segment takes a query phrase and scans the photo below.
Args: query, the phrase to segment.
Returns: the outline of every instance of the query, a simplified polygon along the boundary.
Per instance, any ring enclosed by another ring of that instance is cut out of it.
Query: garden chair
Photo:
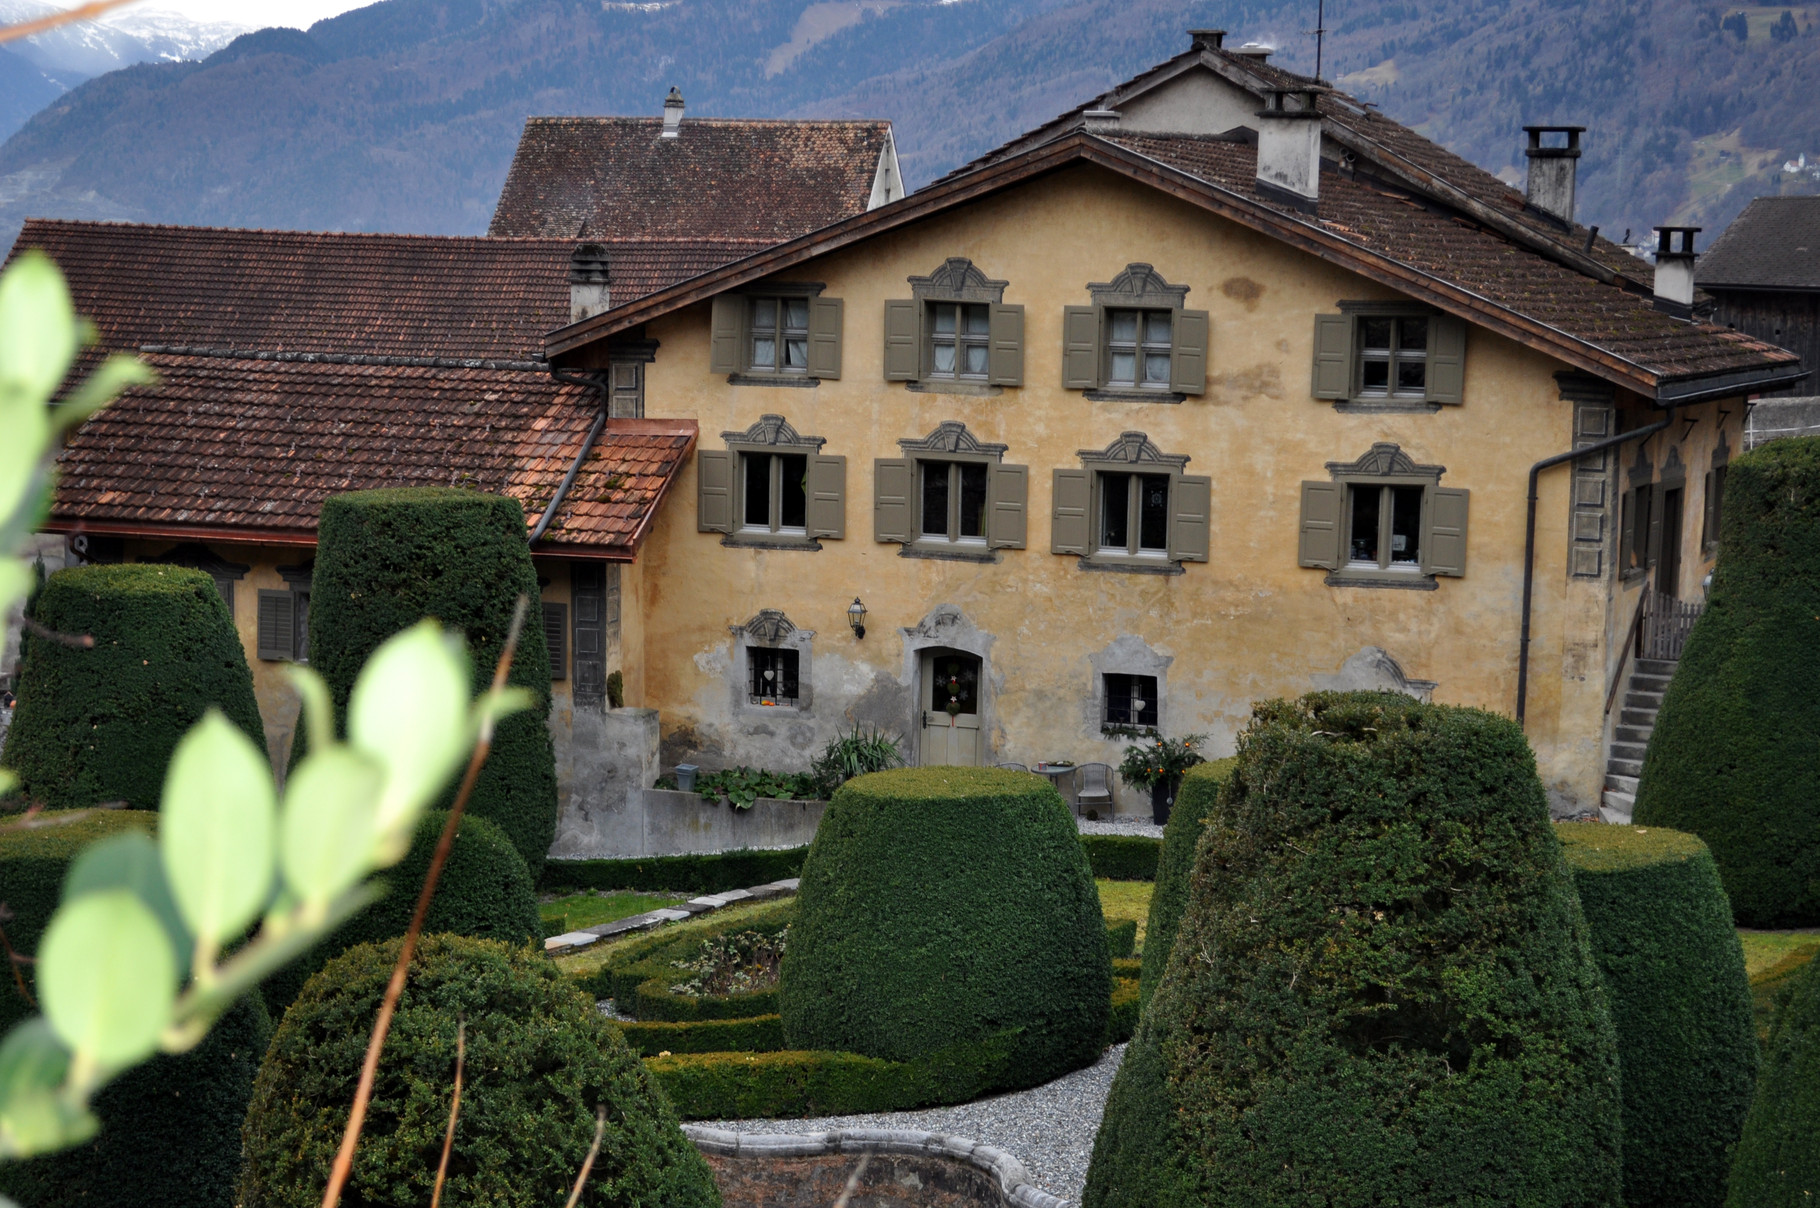
[[[1011,762],[1002,762],[995,765],[998,769],[1011,770],[1022,772],[1028,772],[1027,766],[1021,763]]]
[[[1107,817],[1112,813],[1113,797],[1110,780],[1112,770],[1109,764],[1102,763],[1086,763],[1078,768],[1075,801],[1077,812],[1083,813],[1090,809],[1102,809]]]

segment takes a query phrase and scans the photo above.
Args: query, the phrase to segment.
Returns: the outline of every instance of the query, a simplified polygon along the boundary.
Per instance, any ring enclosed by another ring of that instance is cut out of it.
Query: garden
[[[1002,768],[896,767],[875,733],[853,730],[800,781],[740,768],[695,785],[719,798],[820,791],[829,805],[806,849],[601,861],[546,860],[556,819],[548,657],[540,628],[523,622],[538,589],[516,501],[453,489],[356,492],[324,503],[315,574],[311,667],[291,669],[304,721],[282,783],[269,766],[243,650],[209,576],[169,565],[87,566],[38,578],[11,553],[29,526],[55,430],[48,400],[82,336],[54,268],[28,254],[0,282],[0,353],[0,428],[28,439],[25,459],[0,462],[0,617],[26,604],[19,708],[0,758],[0,871],[10,986],[0,989],[0,1190],[23,1206],[238,1205],[732,1206],[814,1196],[856,1204],[1056,1204],[995,1148],[886,1130],[741,1141],[741,1122],[890,1117],[998,1102],[1109,1074],[1078,1192],[1087,1208],[1410,1204],[1782,1208],[1820,1197],[1820,714],[1820,641],[1820,441],[1780,441],[1732,463],[1720,571],[1648,749],[1634,826],[1552,822],[1527,739],[1507,717],[1385,693],[1325,693],[1257,703],[1232,757],[1203,762],[1187,739],[1130,760],[1175,798],[1161,838],[1086,834],[1045,778]],[[552,958],[545,937],[653,913],[675,919]],[[79,400],[98,407],[134,373],[109,361]]]

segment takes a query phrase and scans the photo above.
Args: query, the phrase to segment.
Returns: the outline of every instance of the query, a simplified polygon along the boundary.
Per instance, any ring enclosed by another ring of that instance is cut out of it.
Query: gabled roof
[[[1781,384],[1800,372],[1796,356],[1738,333],[1670,318],[1655,309],[1650,298],[1580,273],[1496,228],[1394,183],[1323,164],[1319,215],[1305,214],[1256,189],[1254,146],[1215,138],[1127,135],[1103,138],[1078,129],[920,190],[904,200],[852,218],[552,333],[546,349],[553,358],[676,309],[871,237],[1081,163],[1124,175],[1555,356],[1566,363],[1654,399],[1685,399],[1716,390],[1734,393]]]
[[[59,477],[49,529],[314,545],[320,504],[331,493],[387,486],[465,486],[518,498],[533,527],[581,449],[599,406],[587,391],[529,370],[349,364],[153,354],[144,358],[161,377],[158,386],[132,391],[82,425],[59,456]],[[610,420],[536,552],[629,560],[696,439],[693,420]]]
[[[882,158],[892,153],[890,124],[884,121],[775,121],[683,118],[677,137],[663,138],[661,118],[586,117],[531,117],[527,121],[488,231],[493,236],[605,239],[668,238],[785,240],[867,210]]]
[[[531,365],[541,362],[543,333],[570,321],[569,266],[576,241],[258,230],[30,219],[11,253],[40,247],[62,266],[78,312],[96,324],[103,350],[169,349],[255,352],[268,355],[329,355],[358,358]],[[759,244],[721,240],[600,241],[607,245],[611,292],[627,301],[752,252]]]
[[[1705,289],[1741,288],[1784,290],[1820,290],[1820,196],[1758,197],[1723,231],[1697,263],[1696,284]]]

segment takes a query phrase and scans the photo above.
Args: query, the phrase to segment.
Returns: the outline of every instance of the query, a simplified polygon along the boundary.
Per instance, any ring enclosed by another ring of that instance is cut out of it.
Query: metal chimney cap
[[[1255,60],[1261,64],[1267,62],[1270,55],[1274,53],[1276,48],[1255,42],[1248,42],[1230,52],[1238,56]]]
[[[664,102],[666,108],[675,107],[680,108],[685,105],[684,99],[678,88],[673,85],[669,90]]]

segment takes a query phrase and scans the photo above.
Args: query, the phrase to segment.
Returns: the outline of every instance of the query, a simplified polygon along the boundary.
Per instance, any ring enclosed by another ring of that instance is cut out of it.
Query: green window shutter
[[[743,366],[742,341],[747,304],[747,299],[741,294],[722,294],[713,297],[711,311],[711,331],[710,372],[718,374],[732,374],[740,372]]]
[[[1299,566],[1337,569],[1341,545],[1341,520],[1344,502],[1344,484],[1332,482],[1304,481],[1301,486],[1301,504],[1298,561]]]
[[[1430,490],[1427,511],[1427,531],[1422,534],[1422,559],[1424,572],[1432,575],[1457,577],[1463,575],[1466,561],[1469,490],[1437,487]]]
[[[1084,469],[1056,469],[1053,473],[1052,496],[1052,553],[1085,556],[1089,553],[1090,528],[1091,473]]]
[[[841,349],[843,310],[843,301],[837,298],[816,297],[810,300],[809,332],[809,376],[823,379],[838,380],[841,375]]]
[[[1351,393],[1353,324],[1349,315],[1315,315],[1312,393],[1315,398],[1341,400],[1349,398]]]
[[[990,338],[988,383],[992,385],[1017,387],[1023,384],[1024,307],[1020,305],[994,304],[991,308],[989,322]]]
[[[1663,518],[1662,493],[1659,484],[1650,484],[1638,497],[1647,501],[1646,567],[1653,569],[1659,560],[1663,535]]]
[[[1440,316],[1431,319],[1426,377],[1426,398],[1428,402],[1455,405],[1463,402],[1463,380],[1466,333],[1464,321],[1452,316]]]
[[[1028,466],[1002,464],[992,467],[990,502],[987,531],[989,548],[1026,548],[1027,527]]]
[[[1205,392],[1209,357],[1210,323],[1208,312],[1199,310],[1182,310],[1175,313],[1174,336],[1171,353],[1171,390],[1197,397]]]
[[[566,652],[567,624],[567,605],[560,603],[547,603],[542,603],[542,619],[549,655],[553,681],[565,679],[567,663]]]
[[[698,531],[730,533],[733,529],[733,485],[734,455],[729,451],[700,450],[698,454]]]
[[[884,376],[886,381],[912,381],[918,379],[920,371],[920,328],[917,303],[912,300],[890,300],[885,303],[884,322]]]
[[[911,459],[877,459],[875,464],[875,541],[909,543],[912,539],[912,502],[915,464]]]
[[[1099,315],[1096,307],[1069,306],[1064,308],[1064,389],[1094,389],[1100,385],[1099,355]]]
[[[1209,556],[1211,479],[1206,476],[1181,475],[1171,483],[1171,510],[1168,534],[1169,558],[1178,561],[1207,562]]]
[[[263,660],[292,661],[295,649],[295,601],[291,592],[287,590],[260,589],[258,596],[256,658]]]
[[[839,539],[845,536],[845,506],[846,460],[844,456],[814,455],[809,460],[808,485],[807,535],[811,538],[827,537]]]

